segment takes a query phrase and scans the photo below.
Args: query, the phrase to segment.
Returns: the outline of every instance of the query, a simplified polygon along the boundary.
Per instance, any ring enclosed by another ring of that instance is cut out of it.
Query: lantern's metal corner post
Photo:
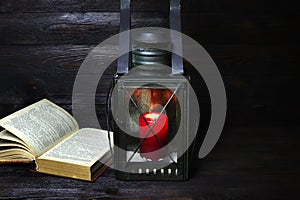
[[[120,0],[120,5],[121,9],[120,14],[120,32],[122,32],[126,31],[125,34],[120,34],[119,39],[119,56],[117,69],[117,73],[118,75],[122,75],[128,73],[130,60],[130,53],[126,53],[124,54],[121,52],[130,52],[130,42],[131,44],[130,37],[130,31],[129,31],[131,27],[131,15],[130,6],[131,0]]]
[[[170,0],[170,10],[169,17],[170,29],[176,31],[181,32],[181,7],[180,0]],[[172,56],[172,74],[183,74],[183,61],[182,57],[173,53]],[[181,34],[178,34],[171,32],[171,40],[175,51],[182,55],[182,39]]]

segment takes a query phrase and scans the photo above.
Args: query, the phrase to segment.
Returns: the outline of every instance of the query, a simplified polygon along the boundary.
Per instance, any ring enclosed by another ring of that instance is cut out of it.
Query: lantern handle
[[[172,62],[171,60],[172,68],[172,74],[183,74],[183,60],[181,56],[179,56],[180,55],[182,55],[182,39],[181,34],[177,34],[171,31],[170,34],[171,40],[173,47],[173,52],[178,52],[178,53],[179,55],[177,55],[173,53],[172,54]],[[181,33],[181,7],[180,0],[170,0],[170,8],[169,19],[170,29],[178,32]]]
[[[122,56],[122,52],[130,52],[130,32],[128,31],[131,27],[131,13],[130,8],[131,0],[120,0],[120,5],[121,9],[120,14],[120,32],[124,32],[126,34],[120,34],[119,39],[119,56],[117,69],[117,73],[121,75],[128,73],[130,63],[130,53],[126,53]],[[172,54],[172,59],[171,63],[172,67],[172,74],[183,74],[183,60],[179,55],[182,55],[182,39],[181,34],[176,34],[171,31],[171,41],[173,45],[174,51],[178,52],[179,56],[173,53]],[[169,21],[170,29],[176,31],[181,32],[181,0],[170,0],[170,4]]]
[[[130,30],[131,26],[131,21],[130,4],[131,0],[121,0],[120,3],[121,10],[120,13],[120,32],[124,32],[124,34],[120,34],[119,37],[119,55],[117,69],[117,74],[123,74],[128,73],[129,66],[130,62],[130,53],[126,53],[122,56],[122,52],[130,52],[130,32],[127,30]]]

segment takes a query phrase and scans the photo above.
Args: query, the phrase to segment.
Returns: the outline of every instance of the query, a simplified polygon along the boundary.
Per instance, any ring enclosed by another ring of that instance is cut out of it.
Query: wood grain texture
[[[50,0],[46,1],[42,0],[2,0],[0,3],[0,13],[37,12],[108,12],[119,12],[120,5],[118,0],[112,0],[108,1],[104,0]],[[285,1],[273,0],[203,0],[199,1],[193,0],[182,0],[182,8],[183,12],[235,12],[252,12],[256,13],[269,12],[276,12],[284,10],[285,12],[292,11],[296,11],[297,0],[287,0]],[[168,0],[148,0],[146,1],[132,0],[132,10],[135,12],[143,12],[164,11],[168,11]]]
[[[2,176],[0,180],[0,199],[10,198],[37,199],[43,198],[48,199],[124,199],[192,199],[293,199],[297,196],[300,161],[296,150],[297,142],[300,138],[296,128],[265,127],[257,128],[245,127],[239,128],[225,129],[221,140],[211,154],[206,158],[201,160],[195,159],[193,163],[193,174],[190,180],[186,182],[173,182],[119,181],[115,180],[113,171],[109,170],[102,175],[95,183],[91,183],[36,173],[28,171],[28,165],[16,166],[18,165],[5,165],[0,166],[0,172]],[[290,135],[289,139],[286,135]]]
[[[242,75],[249,76],[253,75],[270,76],[286,76],[294,74],[298,71],[300,62],[298,58],[300,47],[296,45],[278,45],[274,46],[268,45],[213,45],[209,44],[203,46],[214,60],[218,67],[222,75],[229,76],[235,76]],[[70,45],[4,45],[0,46],[0,54],[1,74],[5,74],[24,73],[28,70],[40,75],[72,75],[76,74],[78,69],[86,57],[96,46],[94,45]],[[104,56],[109,56],[117,47],[107,47],[108,48],[100,53]],[[113,74],[115,71],[108,71],[109,74]]]
[[[296,0],[277,1],[272,0],[184,0],[182,7],[183,17],[182,21],[183,31],[205,47],[216,63],[223,78],[227,93],[228,109],[225,129],[217,145],[208,157],[199,161],[196,154],[193,164],[191,180],[184,182],[122,182],[115,179],[114,170],[109,170],[93,184],[79,181],[30,172],[27,165],[0,165],[0,199],[152,199],[156,200],[217,199],[297,199],[300,175],[299,144],[299,125],[300,111],[298,90],[300,78],[299,63],[300,43],[299,12]],[[96,45],[119,31],[119,0],[0,0],[0,118],[20,109],[42,98],[47,98],[61,106],[72,113],[72,89],[77,72],[83,60]],[[133,27],[154,26],[168,27],[168,1],[150,0],[145,1],[133,0],[132,9],[132,17]],[[193,78],[192,83],[199,98],[201,118],[197,150],[209,123],[210,111],[210,102],[206,88],[199,75],[186,62],[186,68]],[[113,63],[99,82],[95,100],[98,118],[102,127],[106,127],[105,103],[106,95],[115,68]],[[108,48],[102,55],[109,56],[111,52]],[[84,109],[90,105],[79,104]]]
[[[0,38],[0,44],[71,44],[91,44],[96,45],[119,31],[119,13],[113,12],[90,12],[86,13],[30,13],[8,14],[2,14],[0,20],[1,27]],[[289,44],[294,45],[299,43],[299,38],[300,30],[298,25],[299,14],[268,14],[233,14],[213,13],[209,14],[193,13],[185,13],[182,18],[183,32],[193,38],[201,44],[274,44],[275,40],[278,45]],[[150,26],[168,27],[168,14],[159,12],[154,13],[132,13],[132,28]]]

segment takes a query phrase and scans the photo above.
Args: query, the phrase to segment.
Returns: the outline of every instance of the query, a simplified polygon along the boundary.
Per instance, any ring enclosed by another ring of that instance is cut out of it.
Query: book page
[[[22,145],[28,149],[29,150],[30,150],[29,146],[20,139],[8,131],[6,130],[4,130],[0,132],[0,142],[2,141],[9,142],[13,142],[18,143]]]
[[[102,158],[105,154],[109,153],[110,148],[109,145],[108,135],[107,131],[98,129],[89,128],[85,128],[79,130],[67,138],[45,153],[37,159],[52,160],[71,163],[87,166],[90,166],[98,160]],[[110,134],[111,138],[111,143],[113,139],[112,131]]]
[[[74,118],[64,110],[51,102],[45,99],[40,101],[14,113],[0,120],[0,125],[7,130],[25,142],[32,150],[35,156],[38,156],[56,144],[60,139],[73,132],[78,130],[78,125]]]
[[[18,163],[29,162],[35,159],[32,152],[28,146],[21,140],[17,137],[6,130],[4,130],[0,132],[0,163]]]
[[[12,160],[13,162],[13,159],[30,160],[34,160],[34,156],[29,152],[28,151],[21,148],[15,147],[11,147],[11,148],[0,151],[0,163],[2,163],[4,161]]]

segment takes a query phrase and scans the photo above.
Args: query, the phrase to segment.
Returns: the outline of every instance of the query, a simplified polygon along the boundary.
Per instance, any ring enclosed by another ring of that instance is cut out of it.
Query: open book
[[[14,113],[0,120],[0,125],[6,130],[0,131],[0,163],[36,162],[36,171],[45,173],[68,177],[91,181],[95,180],[107,167],[112,162],[108,136],[107,131],[90,128],[79,129],[77,122],[70,114],[50,101],[44,99],[40,101]]]

